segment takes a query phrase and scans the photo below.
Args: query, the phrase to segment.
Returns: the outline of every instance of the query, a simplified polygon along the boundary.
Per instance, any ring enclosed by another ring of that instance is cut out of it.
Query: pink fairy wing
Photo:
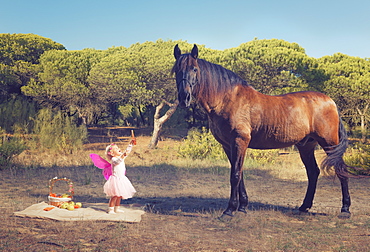
[[[103,169],[102,173],[107,181],[109,178],[112,174],[112,167],[110,163],[98,155],[96,154],[90,154],[90,158],[91,158],[94,164],[97,168]]]

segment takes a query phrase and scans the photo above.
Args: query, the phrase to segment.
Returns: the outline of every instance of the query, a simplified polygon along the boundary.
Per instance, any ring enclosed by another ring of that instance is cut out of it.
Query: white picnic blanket
[[[141,216],[146,212],[138,209],[133,209],[126,207],[120,206],[120,210],[124,210],[124,213],[110,214],[106,213],[107,207],[107,203],[88,203],[84,204],[82,208],[80,208],[70,211],[66,209],[62,209],[55,207],[49,211],[43,210],[47,207],[53,207],[44,202],[42,202],[33,205],[27,208],[22,211],[14,212],[14,216],[46,219],[52,219],[60,221],[76,221],[99,220],[113,221],[134,222],[141,222]]]

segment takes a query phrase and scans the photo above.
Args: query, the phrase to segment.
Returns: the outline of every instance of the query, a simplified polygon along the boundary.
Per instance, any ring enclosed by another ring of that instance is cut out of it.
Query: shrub
[[[227,160],[227,158],[220,143],[217,142],[210,131],[203,127],[200,131],[194,128],[189,131],[187,137],[184,141],[179,148],[178,153],[181,157],[190,158],[194,160],[197,159],[208,159],[223,160]]]
[[[276,161],[277,156],[278,158],[279,153],[279,149],[264,150],[254,149],[249,149],[247,150],[246,159],[250,159],[255,161],[259,164],[274,164]]]
[[[87,138],[87,131],[85,125],[77,126],[75,117],[66,116],[60,111],[54,113],[49,109],[41,109],[38,114],[35,120],[35,125],[34,132],[38,138],[34,140],[38,142],[37,148],[47,149],[61,152],[65,154],[73,154],[76,150],[81,149],[84,142]]]
[[[4,130],[3,132],[0,127],[1,138],[0,143],[0,169],[2,170],[8,168],[11,163],[13,158],[20,154],[26,149],[26,145],[20,140],[14,137],[9,139],[6,135]]]
[[[179,147],[178,154],[182,157],[194,159],[206,159],[223,160],[227,160],[227,157],[223,150],[221,145],[213,136],[211,132],[203,127],[202,130],[192,129],[189,132],[187,137],[184,141]],[[273,164],[278,156],[280,150],[264,150],[248,149],[246,155],[246,159],[250,159],[259,164]]]
[[[367,173],[370,174],[370,145],[363,144],[359,143],[354,144],[354,145],[347,149],[346,155],[344,157],[344,161],[350,166],[361,168]]]
[[[37,106],[35,102],[33,102],[26,98],[19,96],[17,97],[13,97],[0,102],[0,127],[4,129],[7,132],[14,132],[14,125],[22,125],[26,131],[30,131],[32,128],[32,123],[29,118],[35,116],[37,112]]]

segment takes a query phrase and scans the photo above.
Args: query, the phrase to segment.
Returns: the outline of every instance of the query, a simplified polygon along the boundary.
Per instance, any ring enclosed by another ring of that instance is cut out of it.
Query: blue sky
[[[103,1],[89,0],[3,0],[0,4],[0,33],[32,33],[49,38],[64,45],[68,50],[80,50],[85,48],[106,49],[113,46],[123,46],[127,47],[136,42],[154,41],[158,39],[185,40],[191,43],[202,44],[209,48],[221,50],[238,46],[255,38],[262,39],[268,39],[275,38],[297,43],[305,49],[308,55],[316,58],[340,52],[352,56],[364,57],[370,58],[370,0],[337,1],[319,0],[302,1],[296,0],[207,0],[203,1],[199,0],[174,1],[166,0],[123,0],[117,1],[107,0]]]

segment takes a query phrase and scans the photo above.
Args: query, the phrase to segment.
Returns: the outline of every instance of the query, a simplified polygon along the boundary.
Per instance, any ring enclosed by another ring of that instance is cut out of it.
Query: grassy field
[[[0,251],[176,251],[366,251],[370,251],[370,228],[369,179],[350,179],[350,189],[353,203],[351,219],[337,219],[341,204],[340,182],[332,177],[320,177],[315,201],[310,215],[296,215],[294,210],[301,204],[306,190],[306,180],[305,171],[297,153],[293,151],[281,153],[278,161],[273,165],[258,165],[248,162],[245,169],[246,185],[250,200],[248,214],[238,214],[230,221],[222,221],[218,219],[227,205],[229,194],[229,166],[227,162],[196,161],[178,158],[177,151],[180,141],[169,139],[160,142],[157,149],[148,150],[149,137],[141,136],[132,154],[126,159],[127,175],[138,192],[133,199],[124,201],[123,204],[145,206],[146,211],[141,222],[135,224],[100,221],[66,222],[15,217],[13,213],[36,203],[47,201],[48,189],[48,180],[56,176],[72,178],[75,185],[75,201],[108,203],[103,192],[104,179],[98,169],[93,166],[88,156],[92,152],[103,155],[106,143],[96,142],[85,145],[85,149],[73,156],[62,156],[45,153],[24,153],[17,159],[18,163],[28,169],[13,169],[0,172],[1,206]],[[122,148],[127,144],[122,141]]]

